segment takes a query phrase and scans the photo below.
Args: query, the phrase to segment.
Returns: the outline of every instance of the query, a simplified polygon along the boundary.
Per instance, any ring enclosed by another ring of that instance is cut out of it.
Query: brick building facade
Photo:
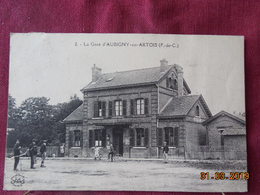
[[[66,118],[63,120],[66,124],[66,155],[71,157],[76,156],[88,157],[93,155],[93,147],[98,146],[102,147],[105,154],[108,146],[112,143],[117,154],[125,157],[144,158],[160,158],[162,155],[162,148],[163,142],[167,142],[170,149],[169,153],[171,157],[190,158],[196,158],[193,149],[202,146],[206,146],[208,138],[207,128],[204,122],[210,119],[212,115],[202,95],[190,95],[191,91],[183,76],[183,70],[181,66],[175,64],[170,66],[166,60],[161,60],[158,67],[102,74],[102,70],[94,65],[92,69],[92,81],[85,87],[81,90],[84,96],[83,104],[79,107]]]

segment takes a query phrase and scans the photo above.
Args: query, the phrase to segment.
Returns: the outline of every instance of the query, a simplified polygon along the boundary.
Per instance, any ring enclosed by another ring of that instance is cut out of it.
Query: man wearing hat
[[[20,156],[20,149],[21,151],[20,141],[17,139],[16,143],[13,150],[14,152],[14,157],[15,161],[14,166],[14,171],[17,171],[17,167],[19,162]]]
[[[40,148],[41,157],[42,159],[41,163],[41,167],[46,167],[44,165],[44,161],[46,157],[46,152],[47,148],[46,147],[46,142],[48,141],[44,140],[43,141],[43,142]]]
[[[30,144],[29,149],[29,153],[31,160],[31,167],[29,168],[34,169],[35,169],[34,165],[35,163],[37,152],[37,146],[35,142],[35,139],[34,141],[33,139],[32,144]]]

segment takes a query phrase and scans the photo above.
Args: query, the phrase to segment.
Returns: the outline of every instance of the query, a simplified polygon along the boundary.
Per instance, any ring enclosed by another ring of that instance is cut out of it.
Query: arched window
[[[171,88],[172,88],[172,80],[169,76],[168,81],[168,87]]]
[[[178,88],[178,84],[176,79],[174,79],[173,85],[173,89],[177,90]]]
[[[198,105],[196,107],[196,111],[195,115],[198,116],[200,116],[200,109]]]

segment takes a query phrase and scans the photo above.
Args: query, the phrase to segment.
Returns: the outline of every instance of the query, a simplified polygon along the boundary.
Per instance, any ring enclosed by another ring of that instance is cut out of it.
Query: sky
[[[160,66],[160,60],[165,59],[171,64],[177,64],[183,67],[184,73],[184,77],[190,87],[192,94],[202,94],[213,114],[223,110],[230,112],[245,112],[244,69],[244,38],[241,36],[215,36],[193,35],[172,35],[138,34],[57,34],[35,33],[15,33],[11,35],[11,46],[9,76],[9,92],[16,100],[18,107],[26,98],[33,97],[49,97],[51,105],[68,101],[71,95],[77,94],[82,100],[83,96],[80,90],[88,84],[91,80],[91,67],[95,64],[102,69],[102,73],[145,68]]]

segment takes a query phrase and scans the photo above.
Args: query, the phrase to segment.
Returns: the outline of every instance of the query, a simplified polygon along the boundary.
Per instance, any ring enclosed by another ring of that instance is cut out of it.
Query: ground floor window
[[[81,143],[80,145],[81,135],[80,130],[75,130],[74,133],[74,146],[76,147],[80,147]]]
[[[144,129],[143,128],[140,128],[136,129],[137,136],[135,137],[137,138],[136,145],[139,146],[144,146],[145,143],[144,142],[145,137],[144,133]]]
[[[105,129],[99,129],[95,130],[89,130],[89,146],[92,147],[98,146],[101,147],[105,147],[106,145],[106,133]]]
[[[144,147],[148,147],[149,143],[149,129],[147,128],[137,128],[135,129],[130,129],[130,134],[129,132],[130,138],[130,146],[135,147],[133,146]]]
[[[69,147],[81,147],[82,145],[82,131],[78,130],[73,130],[75,131],[69,131]]]
[[[178,127],[172,128],[174,127],[166,127],[164,128],[158,128],[157,131],[157,140],[158,146],[163,146],[163,143],[166,142],[168,146],[176,147],[180,144],[178,143],[179,139],[179,129]]]

